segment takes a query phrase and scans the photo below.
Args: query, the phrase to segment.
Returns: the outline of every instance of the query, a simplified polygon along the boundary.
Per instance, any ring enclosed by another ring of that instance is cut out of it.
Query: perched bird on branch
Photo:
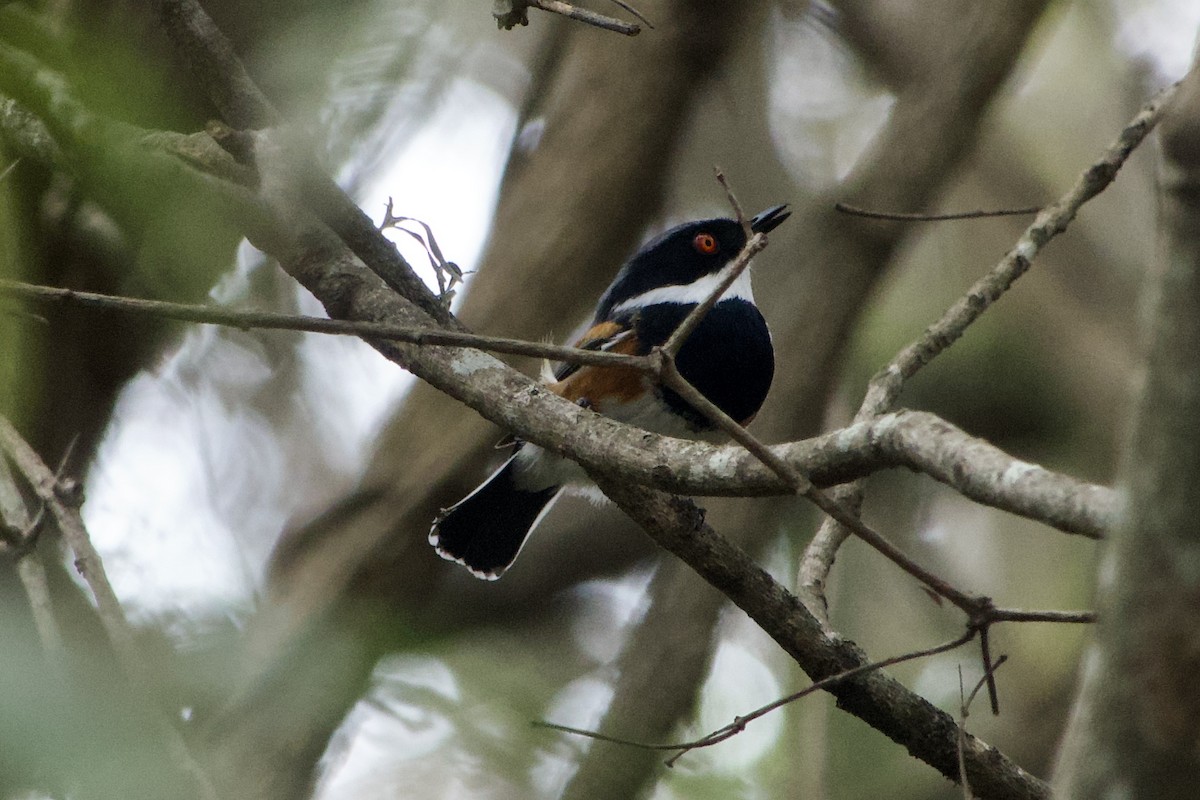
[[[575,345],[580,348],[643,356],[664,345],[690,312],[712,295],[748,240],[741,222],[720,217],[676,226],[646,244],[624,265],[599,302],[591,327]],[[590,484],[581,467],[536,445],[518,442],[516,452],[478,488],[437,517],[428,538],[442,557],[464,565],[477,577],[494,580],[513,564],[527,538],[565,487]],[[680,346],[674,360],[680,375],[711,402],[739,423],[748,424],[764,402],[774,374],[773,348],[767,324],[754,303],[748,269],[740,274]],[[565,365],[556,372],[550,390],[606,416],[659,434],[682,438],[722,440],[716,425],[669,388],[658,385],[650,375],[631,368]],[[790,216],[785,204],[767,209],[750,220],[750,231],[768,233]]]

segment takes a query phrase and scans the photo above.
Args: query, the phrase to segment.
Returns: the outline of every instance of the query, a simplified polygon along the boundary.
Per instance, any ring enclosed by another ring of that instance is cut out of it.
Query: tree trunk
[[[1095,639],[1083,658],[1081,684],[1053,781],[1059,798],[1114,797],[1178,800],[1196,797],[1200,782],[1200,687],[1195,679],[1200,672],[1200,328],[1200,71],[1193,67],[1160,127],[1163,157],[1159,259],[1148,277],[1149,351],[1134,426],[1120,479],[1127,501],[1100,568],[1100,619]]]

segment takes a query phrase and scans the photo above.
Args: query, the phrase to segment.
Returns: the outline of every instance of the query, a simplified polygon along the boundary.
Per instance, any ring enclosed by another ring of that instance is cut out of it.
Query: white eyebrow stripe
[[[664,303],[674,303],[684,305],[700,304],[717,288],[723,277],[723,270],[716,273],[709,273],[688,284],[658,287],[624,301],[612,309],[613,316],[629,310]],[[744,270],[722,296],[720,300],[739,299],[754,303],[749,270]]]

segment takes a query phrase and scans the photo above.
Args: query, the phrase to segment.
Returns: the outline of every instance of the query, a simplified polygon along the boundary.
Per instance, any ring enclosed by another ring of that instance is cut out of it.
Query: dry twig
[[[137,315],[204,324],[212,324],[243,329],[289,330],[397,341],[419,345],[436,345],[470,348],[513,355],[551,359],[595,366],[649,369],[645,359],[627,355],[499,337],[491,337],[438,329],[394,325],[386,323],[335,319],[268,312],[240,311],[211,306],[132,298],[35,285],[0,279],[0,294],[29,299],[58,302]]]
[[[625,738],[609,736],[601,733],[545,721],[533,721],[534,726],[572,734],[606,742],[648,750],[679,751],[665,763],[672,767],[679,758],[693,750],[716,745],[743,731],[748,724],[785,705],[789,704],[821,690],[827,689],[845,681],[897,664],[946,652],[969,642],[975,635],[975,631],[968,631],[956,639],[925,649],[912,652],[851,668],[814,682],[802,690],[774,701],[744,715],[740,715],[731,723],[695,740],[675,743],[647,743]]]
[[[1025,216],[1035,214],[1041,211],[1041,207],[1032,207],[1012,209],[988,210],[979,210],[938,214],[933,214],[898,212],[883,212],[864,209],[838,201],[834,206],[837,211],[855,216],[872,219],[913,222],[940,221],[951,221],[1008,216]]]
[[[603,29],[631,36],[637,35],[641,29],[637,24],[627,22],[583,8],[561,0],[496,0],[493,15],[501,29],[509,30],[516,26],[528,25],[528,8],[532,7],[553,13]],[[621,0],[612,0],[619,6],[635,16],[651,27],[642,14]]]
[[[964,697],[961,664],[958,669],[960,696],[960,712],[958,724],[959,732],[957,751],[959,765],[960,785],[964,800],[975,800],[967,775],[965,754],[967,733],[966,728],[966,720],[969,715],[969,708],[979,692],[985,685],[989,686],[989,692],[993,691],[995,671],[1007,661],[1007,655],[1003,655],[989,666],[968,695]]]
[[[8,554],[17,560],[17,571],[28,598],[36,632],[52,668],[60,667],[64,649],[61,631],[54,616],[52,600],[45,570],[35,549],[44,518],[45,504],[39,504],[35,513],[30,514],[6,459],[0,454],[0,522],[4,535],[0,545],[0,553]]]
[[[664,379],[683,393],[697,408],[701,407],[765,468],[756,470],[753,461],[731,457],[717,447],[690,442],[682,454],[678,442],[657,438],[620,451],[620,466],[635,480],[679,494],[717,496],[767,496],[795,492],[796,480],[788,465],[822,485],[889,467],[904,467],[930,476],[975,501],[1015,513],[1067,532],[1099,539],[1112,516],[1113,492],[1018,460],[928,412],[904,411],[877,417],[807,440],[767,447],[695,392],[667,374]],[[629,367],[660,376],[665,368],[646,358],[520,340],[366,321],[341,320],[129,298],[0,280],[0,294],[27,300],[64,303],[131,314],[247,329],[293,330],[431,345],[466,348],[604,367]]]

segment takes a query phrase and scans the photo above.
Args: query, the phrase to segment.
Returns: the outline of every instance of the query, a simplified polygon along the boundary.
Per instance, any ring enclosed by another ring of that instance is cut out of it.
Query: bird
[[[728,217],[692,221],[671,228],[642,246],[622,267],[598,303],[591,325],[574,346],[579,348],[643,356],[665,343],[686,316],[712,293],[748,239],[742,223]],[[514,563],[526,540],[566,487],[591,485],[581,467],[534,444],[516,441],[516,452],[471,493],[438,515],[427,538],[441,557],[465,566],[476,577],[495,581]],[[734,281],[678,350],[675,360],[679,373],[710,401],[739,423],[748,424],[764,404],[774,373],[774,353],[769,329],[753,298],[748,269]],[[650,376],[630,369],[563,364],[547,387],[557,394],[601,414],[661,435],[718,442],[726,438],[713,423],[670,389],[657,385]],[[770,207],[749,220],[750,232],[766,234],[791,215],[786,204]]]

